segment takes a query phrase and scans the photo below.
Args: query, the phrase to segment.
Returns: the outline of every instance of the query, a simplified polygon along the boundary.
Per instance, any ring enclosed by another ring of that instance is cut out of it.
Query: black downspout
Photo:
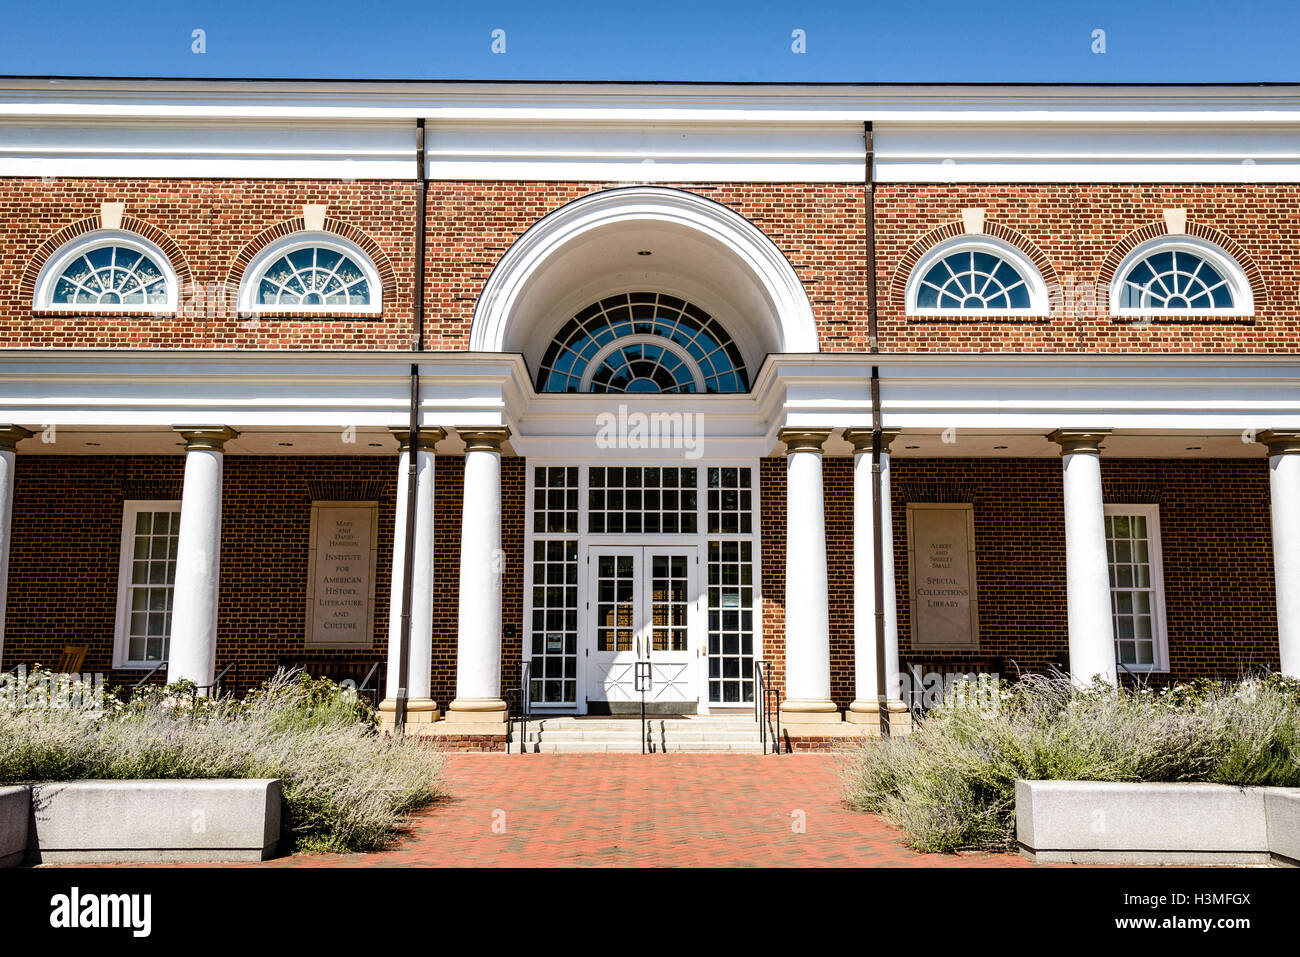
[[[886,672],[886,626],[884,609],[882,476],[881,469],[882,441],[882,422],[879,367],[873,364],[871,373],[872,451],[873,571],[878,718],[881,738],[890,737],[890,722],[887,696],[888,688]],[[869,351],[873,354],[879,353],[875,234],[874,193],[874,142],[872,121],[864,121],[865,150],[864,209],[866,250]]]
[[[395,697],[394,728],[396,735],[404,734],[408,701],[411,629],[411,608],[414,585],[413,554],[416,536],[416,508],[419,440],[419,364],[412,363],[410,373],[410,397],[407,447],[408,453],[405,529],[405,546],[403,558],[403,592],[401,606],[398,688]],[[426,180],[425,171],[425,119],[419,118],[416,125],[416,208],[412,351],[420,352],[423,345],[424,305]]]

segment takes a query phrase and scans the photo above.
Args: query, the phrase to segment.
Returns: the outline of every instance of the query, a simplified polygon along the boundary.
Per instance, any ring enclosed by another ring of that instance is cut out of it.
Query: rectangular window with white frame
[[[1116,659],[1121,671],[1146,672],[1163,672],[1169,670],[1158,505],[1106,504],[1104,514],[1112,605],[1112,616],[1116,648]]]
[[[181,502],[165,500],[135,500],[124,502],[114,652],[114,668],[151,668],[167,658],[173,599]]]

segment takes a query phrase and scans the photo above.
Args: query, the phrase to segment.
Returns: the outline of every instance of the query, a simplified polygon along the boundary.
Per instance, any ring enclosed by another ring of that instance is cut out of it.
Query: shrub
[[[1163,690],[1118,690],[1102,684],[1079,690],[1066,679],[1029,676],[1002,694],[993,710],[962,706],[952,699],[931,713],[912,735],[866,742],[849,750],[841,770],[846,804],[855,809],[880,814],[903,829],[906,842],[918,850],[938,852],[977,848],[1006,849],[1014,843],[1014,787],[1016,779],[1168,782],[1197,781],[1242,785],[1300,786],[1300,681],[1272,675],[1229,684],[1204,681]]]
[[[383,847],[403,825],[407,813],[438,798],[442,761],[438,754],[414,739],[394,739],[375,733],[373,711],[355,692],[323,679],[281,673],[241,700],[197,698],[191,685],[182,683],[148,690],[124,704],[107,694],[102,707],[36,706],[19,698],[11,678],[10,688],[0,687],[0,785],[56,780],[172,778],[281,778],[283,794],[282,828],[298,850],[354,851]],[[48,680],[39,675],[26,677],[28,685]]]

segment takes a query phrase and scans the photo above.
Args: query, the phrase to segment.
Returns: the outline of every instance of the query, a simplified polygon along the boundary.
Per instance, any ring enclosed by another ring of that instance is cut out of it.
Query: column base
[[[847,722],[864,726],[865,733],[869,736],[880,736],[879,703],[873,700],[853,700],[844,718]],[[887,704],[891,737],[910,733],[912,729],[911,715],[905,704],[898,700],[889,700]]]
[[[406,722],[408,726],[415,724],[430,724],[438,720],[441,713],[434,701],[427,698],[408,699],[407,706]],[[390,730],[394,727],[396,703],[395,699],[384,699],[379,705],[377,710],[378,726],[384,730]]]
[[[450,703],[447,710],[444,723],[448,725],[466,726],[470,733],[480,733],[484,734],[501,733],[508,725],[507,705],[503,700],[496,698],[457,698]],[[503,730],[494,732],[494,728]]]
[[[818,699],[787,699],[779,704],[780,718],[783,726],[794,725],[813,725],[842,724],[842,718],[834,703],[830,700]]]

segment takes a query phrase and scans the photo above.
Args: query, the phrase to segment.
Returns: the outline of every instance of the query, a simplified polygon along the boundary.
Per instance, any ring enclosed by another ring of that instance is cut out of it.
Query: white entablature
[[[751,393],[732,395],[537,395],[522,356],[469,353],[208,352],[163,350],[4,350],[0,352],[0,420],[39,431],[52,425],[66,433],[101,433],[97,445],[26,442],[21,451],[61,453],[121,452],[106,435],[163,434],[178,422],[219,423],[242,432],[226,449],[233,454],[390,454],[395,447],[387,429],[407,423],[410,364],[420,367],[421,425],[451,429],[509,425],[514,455],[587,459],[604,454],[596,439],[612,414],[701,416],[708,457],[752,458],[780,449],[776,434],[781,427],[845,429],[870,426],[869,381],[873,360],[880,369],[884,423],[916,435],[918,455],[1051,455],[1045,435],[1056,428],[1079,426],[1117,430],[1106,451],[1121,455],[1258,456],[1264,453],[1252,436],[1256,430],[1293,428],[1300,420],[1300,356],[1112,356],[840,355],[834,354],[770,356],[757,372]],[[338,435],[350,426],[375,441],[340,442]],[[132,451],[174,453],[171,436],[164,446],[131,446]],[[1179,435],[1218,436],[1217,445],[1183,442]],[[439,451],[460,452],[461,446],[453,431]],[[832,454],[848,454],[837,438],[826,449]],[[956,443],[942,438],[950,430],[962,436]],[[914,454],[902,443],[896,454]]]
[[[877,182],[1300,182],[1300,85],[1124,86],[767,85],[123,80],[8,78],[0,81],[0,176],[261,177],[367,179],[414,179],[415,120],[427,121],[427,175],[434,180],[574,181],[608,183],[723,182],[861,182],[864,174],[863,122],[874,123]]]

